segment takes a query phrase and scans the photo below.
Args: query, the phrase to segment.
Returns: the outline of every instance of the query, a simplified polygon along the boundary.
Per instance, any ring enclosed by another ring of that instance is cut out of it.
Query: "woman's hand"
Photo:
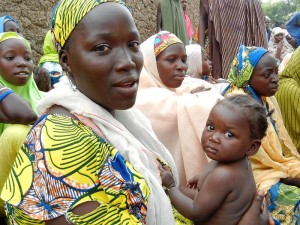
[[[250,206],[239,222],[238,225],[275,225],[275,224],[268,210],[267,202],[264,197],[264,192],[262,191],[258,191],[254,197]]]

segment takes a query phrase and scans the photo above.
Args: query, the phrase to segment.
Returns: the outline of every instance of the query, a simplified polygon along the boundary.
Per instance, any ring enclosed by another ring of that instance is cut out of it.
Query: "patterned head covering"
[[[15,22],[18,27],[19,27],[19,26],[16,20],[11,17],[12,16],[7,15],[6,16],[0,17],[0,33],[4,32],[4,25],[7,21],[11,21]]]
[[[175,35],[167,31],[160,31],[155,38],[154,43],[154,52],[156,57],[157,57],[168,47],[173,44],[179,43],[182,44],[184,43]]]
[[[251,77],[252,74],[254,69],[261,58],[266,52],[269,52],[265,49],[260,47],[249,47],[242,45],[241,45],[239,49],[239,51],[236,57],[233,61],[231,65],[231,68],[228,76],[228,80],[232,83],[231,84],[240,88],[246,86]]]
[[[125,5],[122,0],[75,0],[62,0],[58,5],[57,9],[54,12],[54,32],[55,38],[61,48],[64,46],[68,38],[75,27],[82,19],[86,14],[96,6],[103,3],[108,2],[113,2]]]

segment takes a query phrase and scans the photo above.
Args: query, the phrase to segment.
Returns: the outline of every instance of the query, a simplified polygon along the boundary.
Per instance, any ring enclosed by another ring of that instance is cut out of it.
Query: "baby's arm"
[[[161,173],[163,181],[163,185],[169,188],[169,196],[171,200],[172,204],[182,215],[191,220],[197,222],[203,222],[210,218],[214,212],[218,209],[225,199],[231,190],[231,185],[228,185],[228,181],[230,178],[231,172],[226,170],[220,170],[216,169],[210,172],[209,176],[207,176],[201,187],[199,191],[196,195],[194,200],[192,200],[186,196],[181,193],[178,187],[175,187],[175,183],[171,181],[173,180],[172,174],[168,168],[164,167]]]

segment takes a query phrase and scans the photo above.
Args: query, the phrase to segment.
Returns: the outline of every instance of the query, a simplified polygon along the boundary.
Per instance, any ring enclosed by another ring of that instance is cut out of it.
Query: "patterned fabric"
[[[298,187],[286,185],[282,183],[279,182],[271,188],[268,193],[268,197],[270,198],[270,202],[269,209],[272,213],[276,225],[298,225],[299,223],[300,207],[300,194],[299,189]]]
[[[272,30],[270,40],[268,45],[268,49],[271,54],[275,57],[276,57],[277,51],[277,44],[275,40],[275,35],[279,34],[283,34],[283,38],[282,43],[283,41],[283,46],[281,50],[280,61],[288,54],[292,52],[294,52],[294,48],[289,44],[285,37],[285,31],[279,27],[276,27]]]
[[[0,33],[3,33],[4,31],[4,26],[7,21],[11,21],[15,22],[18,27],[19,27],[19,26],[16,20],[14,20],[11,16],[7,15],[6,16],[0,17]]]
[[[296,12],[298,13],[295,13],[291,19],[290,19],[286,25],[286,29],[287,29],[289,34],[295,39],[298,45],[300,45],[300,26],[298,24],[300,20],[300,12]]]
[[[165,30],[170,32],[174,34],[186,45],[188,44],[188,39],[187,30],[184,18],[183,10],[181,2],[181,0],[160,0],[161,13],[162,17],[162,30]]]
[[[11,172],[0,196],[7,202],[7,213],[11,225],[38,224],[44,224],[39,221],[49,220],[65,214],[68,221],[75,224],[146,224],[147,203],[150,191],[142,175],[138,172],[121,156],[117,150],[105,141],[103,137],[97,136],[92,130],[81,123],[68,117],[55,115],[43,115],[32,128],[24,144],[20,149]],[[101,205],[90,213],[82,216],[75,215],[71,211],[77,206],[88,201],[98,201]]]
[[[235,1],[229,0],[206,0],[208,3],[208,21],[211,22],[211,28],[210,25],[208,31],[210,50],[210,56],[213,61],[214,57],[214,54],[220,54],[222,57],[221,65],[222,69],[221,73],[222,77],[227,78],[230,69],[230,65],[241,44],[248,46],[267,47],[266,40],[266,36],[264,19],[264,15],[261,6],[261,2],[257,0],[248,1],[244,0]],[[211,64],[215,65],[214,60]],[[215,50],[219,47],[219,51]],[[216,44],[217,41],[218,47]]]
[[[174,44],[178,43],[183,44],[181,40],[175,35],[167,31],[160,31],[156,36],[156,37],[154,41],[154,48],[155,56],[157,57],[168,47],[173,44]]]
[[[63,47],[72,31],[78,23],[91,9],[100,4],[107,2],[115,2],[120,4],[124,4],[125,3],[121,0],[79,0],[73,1],[75,0],[62,0],[59,4],[56,10],[55,18],[54,31],[55,38],[58,43],[61,47]]]
[[[300,152],[300,92],[300,47],[298,47],[287,64],[283,72],[279,74],[279,89],[275,95],[278,101],[281,111],[284,122],[289,134],[297,148],[298,152]]]
[[[242,45],[241,45],[239,49],[238,53],[236,57],[233,61],[231,65],[230,70],[228,77],[228,79],[231,83],[231,86],[243,87],[248,84],[248,82],[251,76],[253,71],[261,57],[267,52],[267,50],[263,48],[259,47],[249,47]]]
[[[37,112],[36,106],[38,101],[42,98],[41,94],[37,87],[32,75],[30,77],[26,84],[23,86],[17,86],[13,84],[8,82],[2,78],[1,73],[0,75],[0,84],[7,87],[11,88],[14,92],[28,101],[31,105],[32,109],[36,112]],[[21,36],[14,32],[6,32],[4,33],[0,33],[0,43],[10,39],[18,39],[22,41],[30,48],[30,43],[25,39]],[[9,124],[6,124],[0,123],[0,136],[3,131],[7,126],[8,128]]]

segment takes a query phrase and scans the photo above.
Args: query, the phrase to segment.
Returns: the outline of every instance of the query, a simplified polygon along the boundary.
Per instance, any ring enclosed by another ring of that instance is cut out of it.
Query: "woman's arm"
[[[12,92],[4,97],[0,102],[0,122],[4,123],[17,124],[30,124],[34,122],[37,118],[36,114],[33,110],[28,102],[24,99],[18,95]],[[5,88],[4,89],[2,85],[0,85],[0,96],[5,94],[5,93],[10,90]]]

